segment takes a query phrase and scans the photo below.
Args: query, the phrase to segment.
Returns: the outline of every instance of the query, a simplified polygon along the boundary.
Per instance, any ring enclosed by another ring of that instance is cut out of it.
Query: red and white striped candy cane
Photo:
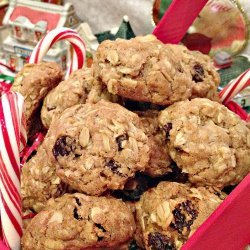
[[[22,221],[20,187],[20,160],[19,153],[24,147],[26,143],[26,139],[25,122],[23,114],[23,109],[24,99],[21,94],[14,92],[8,92],[3,94],[0,100],[0,207],[1,229],[2,230],[1,234],[3,238],[3,243],[11,249],[20,249],[20,242],[22,234]]]
[[[225,87],[219,94],[221,101],[222,99],[223,104],[225,104],[231,99],[239,93],[244,89],[249,86],[250,86],[250,69],[248,69]]]
[[[77,32],[71,29],[67,28],[58,28],[56,29],[51,31],[46,34],[39,42],[34,49],[30,57],[29,62],[30,63],[40,63],[47,52],[55,43],[59,41],[64,40],[68,41],[72,46],[74,50],[71,63],[66,75],[66,79],[73,71],[83,67],[85,61],[86,53],[86,49],[84,41],[82,39]]]
[[[248,121],[250,120],[250,115],[249,115],[238,105],[230,100],[244,89],[249,86],[250,86],[250,69],[249,69],[244,72],[238,77],[226,86],[219,94],[219,96],[223,104],[233,111],[241,117],[241,119]],[[233,106],[233,110],[232,108]]]

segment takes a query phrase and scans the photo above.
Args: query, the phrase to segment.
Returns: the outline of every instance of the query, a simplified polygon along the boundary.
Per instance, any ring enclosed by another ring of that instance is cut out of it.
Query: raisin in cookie
[[[67,194],[59,198],[50,200],[45,209],[33,218],[26,230],[22,239],[22,250],[44,250],[49,249],[54,250],[79,249],[119,249],[119,246],[131,239],[135,230],[135,224],[132,212],[124,202],[110,197],[92,197],[76,193],[71,195]]]
[[[58,121],[52,124],[48,133],[48,140],[46,140],[46,148],[51,160],[57,167],[57,175],[66,183],[76,190],[92,195],[99,195],[108,190],[122,189],[126,181],[138,171],[143,171],[149,159],[149,152],[148,139],[142,129],[139,117],[135,114],[127,110],[119,105],[102,100],[96,104],[87,104],[77,105],[64,111]]]
[[[46,201],[52,197],[56,197],[60,196],[67,191],[67,187],[60,179],[56,174],[56,169],[49,161],[45,150],[43,147],[44,142],[38,149],[36,155],[34,156],[23,166],[21,176],[21,192],[23,208],[26,209],[31,209],[37,212],[41,211],[44,208]]]
[[[171,158],[175,161],[177,165],[183,172],[188,174],[189,181],[198,185],[209,185],[222,188],[228,185],[233,185],[238,183],[250,170],[250,130],[242,120],[235,114],[219,103],[204,99],[197,98],[190,101],[184,101],[175,104],[162,111],[159,117],[160,124],[165,131],[168,138],[168,145]]]
[[[205,55],[198,51],[192,51],[188,50],[185,46],[168,44],[166,46],[168,50],[170,50],[173,56],[179,57],[181,53],[182,59],[182,63],[185,67],[192,78],[191,93],[191,97],[188,99],[191,99],[199,97],[203,98],[207,98],[214,101],[219,101],[218,92],[218,88],[220,81],[220,77],[212,63],[210,56]]]
[[[180,249],[183,244],[192,234],[217,207],[223,200],[217,196],[212,192],[204,187],[194,188],[187,185],[173,182],[161,182],[158,186],[147,191],[143,194],[140,200],[136,205],[136,216],[141,232],[141,236],[143,240],[144,247],[148,250]]]
[[[32,117],[35,113],[39,107],[39,106],[49,91],[57,85],[61,80],[63,76],[63,72],[57,64],[53,62],[43,62],[38,64],[26,64],[23,68],[17,75],[13,84],[12,90],[19,92],[24,96],[25,100],[25,114],[27,125],[28,132],[31,124]]]
[[[161,105],[169,105],[175,102],[198,96],[212,98],[217,98],[217,87],[219,83],[219,79],[218,74],[210,62],[208,57],[196,52],[187,51],[186,47],[179,45],[164,45],[153,36],[138,37],[128,40],[118,39],[115,41],[105,41],[98,47],[93,64],[94,76],[106,84],[109,92],[115,94],[131,99],[139,101],[148,102]]]
[[[144,172],[147,174],[152,177],[160,176],[165,174],[171,172],[170,166],[172,161],[169,155],[169,151],[167,147],[166,146],[166,137],[164,133],[159,127],[158,116],[159,112],[155,110],[147,110],[149,111],[140,112],[136,112],[139,116],[141,119],[145,133],[149,137],[150,153],[150,159],[148,164]]]

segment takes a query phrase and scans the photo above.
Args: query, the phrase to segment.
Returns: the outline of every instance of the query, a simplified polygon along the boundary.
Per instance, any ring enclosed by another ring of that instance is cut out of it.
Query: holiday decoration
[[[97,34],[96,35],[97,38],[99,43],[100,43],[105,40],[114,40],[118,38],[129,39],[130,39],[136,36],[130,24],[128,16],[124,16],[121,24],[118,29],[116,28],[113,29],[109,31],[107,31]]]
[[[2,44],[4,39],[8,36],[8,31],[7,27],[3,25],[3,19],[5,15],[6,11],[8,7],[9,1],[7,0],[4,0],[0,1],[0,48],[2,48]]]
[[[9,26],[10,34],[3,42],[3,48],[6,58],[6,63],[11,67],[17,71],[21,69],[26,62],[37,42],[49,31],[55,28],[63,27],[76,28],[79,23],[79,19],[76,15],[73,5],[69,3],[62,6],[53,4],[27,0],[19,0],[15,1],[10,1],[9,7],[2,23]],[[44,59],[46,61],[54,61],[61,65],[62,69],[66,69],[67,57],[67,45],[59,43],[53,47]]]
[[[73,30],[66,28],[59,28],[54,30],[53,30],[46,35],[37,45],[34,49],[30,57],[29,62],[30,63],[37,63],[41,62],[46,54],[53,45],[59,41],[65,40],[70,42],[74,50],[73,55],[72,61],[70,65],[69,69],[67,72],[67,76],[77,69],[82,68],[84,64],[86,53],[85,45],[84,43],[78,34]]]
[[[250,85],[250,69],[249,69],[235,79],[223,89],[220,93],[220,97],[222,101],[222,102],[226,104],[229,100],[244,89]]]
[[[230,55],[234,55],[238,53],[244,48],[248,35],[248,21],[243,10],[240,5],[236,1],[224,0],[209,0],[208,2],[194,22],[188,31],[188,34],[201,34],[211,39],[211,49],[210,53],[212,56],[216,53],[221,50],[227,51]]]
[[[0,28],[3,24],[3,20],[7,7],[9,3],[9,1],[7,0],[3,0],[1,1],[0,2]]]
[[[135,34],[133,30],[129,21],[129,17],[124,15],[123,20],[116,34],[115,33],[115,38],[117,38],[130,39],[135,37]]]
[[[19,153],[24,147],[26,143],[26,135],[24,122],[24,118],[22,113],[24,100],[20,93],[8,92],[1,96],[0,103],[0,140],[1,142],[0,153],[0,210],[1,226],[3,241],[10,249],[20,249],[20,242],[22,234],[21,198],[20,193],[20,160]]]
[[[88,23],[84,22],[85,23],[82,23],[77,27],[76,31],[83,39],[86,43],[86,47],[87,51],[91,53],[95,51],[99,45],[97,38],[93,33]]]
[[[231,66],[232,62],[232,58],[229,53],[228,53],[224,51],[218,51],[220,52],[216,53],[214,58],[215,66],[219,68],[227,68]]]
[[[22,224],[20,188],[20,156],[19,152],[22,151],[26,143],[26,135],[24,122],[24,118],[22,114],[24,98],[20,94],[6,90],[8,91],[2,95],[0,101],[0,139],[1,143],[0,152],[0,204],[1,226],[3,238],[1,243],[4,249],[5,245],[11,249],[20,249],[20,242],[22,234]],[[83,67],[85,56],[85,48],[84,43],[79,36],[74,30],[66,28],[62,28],[60,29],[52,30],[39,42],[33,51],[29,60],[32,63],[36,63],[40,62],[51,47],[57,42],[64,40],[69,41],[74,49],[72,63],[68,72],[70,73],[74,70]],[[25,149],[22,155],[22,160],[26,159],[34,149],[36,149],[43,137],[43,135],[39,134],[35,143],[31,148]]]
[[[55,4],[62,4],[63,2],[63,0],[41,0],[41,2],[45,2]]]
[[[187,34],[183,37],[182,41],[190,50],[199,50],[204,53],[208,54],[209,52],[213,57],[218,51],[223,50],[227,51],[230,55],[234,55],[240,52],[246,45],[249,32],[249,21],[244,10],[237,0],[209,0],[204,7],[187,31]],[[153,20],[156,25],[159,22],[165,12],[173,1],[171,0],[155,0],[153,7]],[[191,18],[184,5],[182,7],[178,2],[178,6],[184,10],[184,17],[186,14],[188,18]],[[174,4],[170,6],[173,8]]]

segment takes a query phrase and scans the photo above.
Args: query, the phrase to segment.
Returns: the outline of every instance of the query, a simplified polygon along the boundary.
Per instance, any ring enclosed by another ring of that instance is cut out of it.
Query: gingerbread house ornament
[[[28,0],[11,0],[9,3],[9,7],[4,18],[3,23],[8,26],[10,33],[3,43],[3,51],[5,55],[7,65],[8,65],[17,71],[19,71],[27,61],[32,51],[39,40],[50,30],[60,27],[68,27],[74,29],[80,24],[79,19],[72,4],[67,2],[65,5],[60,5]],[[66,69],[66,65],[68,53],[67,45],[63,43],[57,43],[47,54],[47,56],[43,59],[46,61],[55,61],[64,69]]]
[[[84,22],[80,24],[76,30],[78,34],[82,37],[86,44],[86,48],[88,52],[93,53],[94,53],[99,45],[99,43],[96,36],[93,33],[88,23],[86,22]]]

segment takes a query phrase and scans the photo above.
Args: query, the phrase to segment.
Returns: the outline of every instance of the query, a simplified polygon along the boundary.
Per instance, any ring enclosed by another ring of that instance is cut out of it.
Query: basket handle
[[[164,43],[178,44],[184,36],[190,26],[208,1],[209,0],[194,0],[196,1],[188,0],[173,0],[171,4],[158,24],[154,29],[153,33],[158,39]]]

